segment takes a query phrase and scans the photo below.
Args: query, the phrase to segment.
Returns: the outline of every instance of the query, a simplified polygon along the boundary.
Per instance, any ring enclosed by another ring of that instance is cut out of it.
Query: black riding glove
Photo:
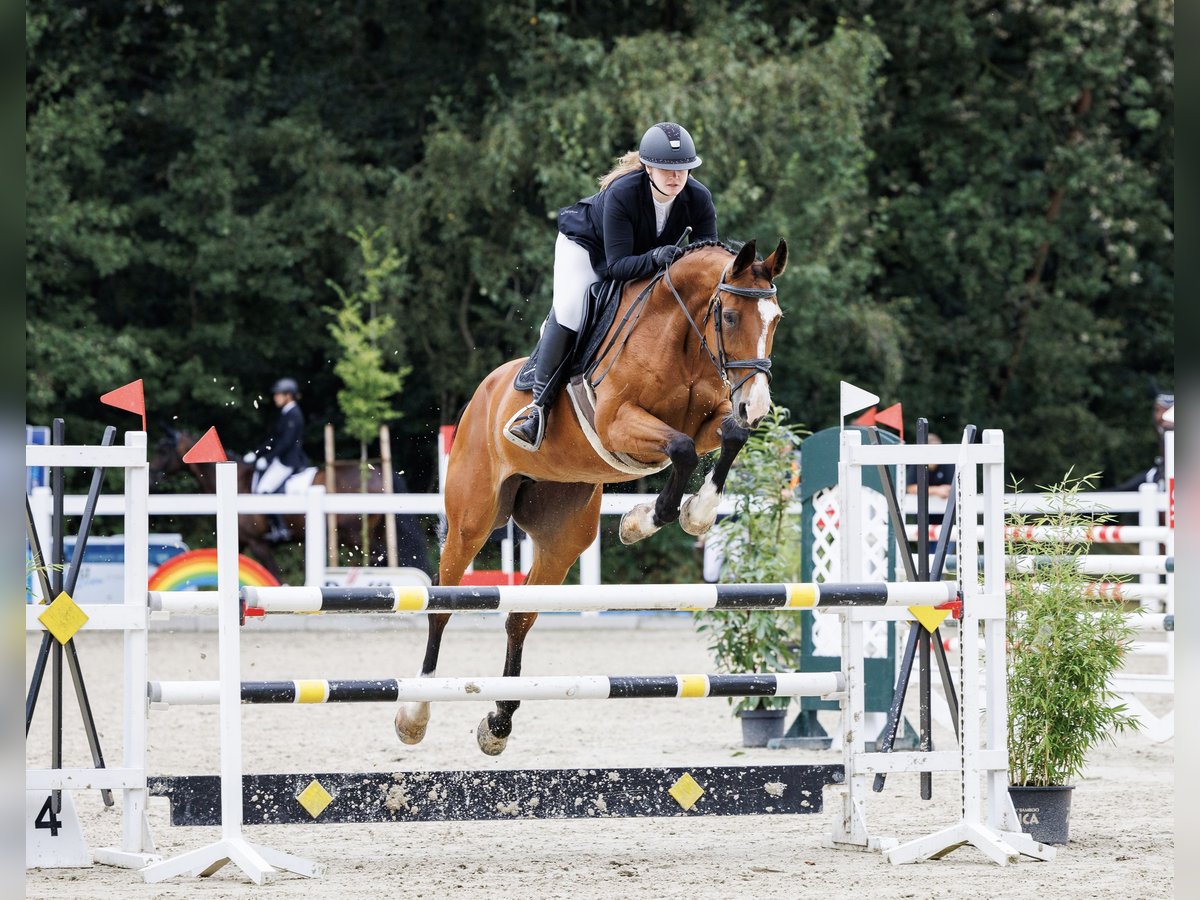
[[[651,256],[654,263],[657,268],[661,268],[673,262],[678,256],[682,252],[680,248],[674,245],[666,245],[657,248],[651,251]]]

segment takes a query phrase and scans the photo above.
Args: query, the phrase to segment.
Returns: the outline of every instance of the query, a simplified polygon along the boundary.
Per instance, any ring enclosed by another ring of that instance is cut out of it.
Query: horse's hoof
[[[716,518],[714,504],[711,514],[706,516],[702,511],[703,503],[698,495],[691,495],[686,498],[681,506],[679,521],[681,528],[688,534],[699,537],[707,533],[712,528]]]
[[[484,716],[477,728],[477,740],[481,751],[490,756],[499,756],[504,750],[507,743],[507,737],[497,737],[491,731],[488,724],[488,717]]]
[[[655,533],[661,527],[654,523],[654,507],[650,504],[641,504],[631,509],[621,517],[619,535],[621,542],[627,545],[635,543]]]
[[[421,742],[426,734],[426,730],[430,715],[429,713],[428,704],[414,704],[425,709],[410,710],[403,705],[397,712],[395,718],[395,730],[400,740],[406,744],[413,745]]]

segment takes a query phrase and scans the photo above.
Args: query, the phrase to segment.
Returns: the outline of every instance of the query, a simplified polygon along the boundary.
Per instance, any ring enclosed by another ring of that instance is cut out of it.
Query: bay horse
[[[621,518],[620,538],[633,543],[678,520],[685,531],[699,536],[711,528],[732,462],[770,406],[769,374],[772,343],[781,312],[773,282],[786,267],[787,247],[783,240],[765,260],[757,260],[752,240],[735,252],[717,241],[691,244],[663,273],[625,285],[616,315],[593,371],[604,373],[595,386],[594,430],[602,449],[589,442],[565,389],[556,399],[540,449],[532,453],[506,440],[500,432],[513,414],[528,402],[528,394],[514,389],[514,379],[525,360],[512,360],[485,377],[464,410],[448,460],[445,496],[446,536],[440,559],[438,584],[456,585],[490,534],[511,517],[532,538],[534,553],[527,584],[562,584],[570,568],[598,533],[603,484],[629,481],[671,465],[671,475],[654,503],[640,504]],[[482,752],[497,756],[505,747],[518,701],[501,701],[478,725],[476,736]],[[506,618],[507,647],[503,675],[520,675],[524,640],[538,614],[513,612]],[[411,745],[422,741],[431,714],[428,702],[403,703],[394,718],[397,735]],[[420,673],[423,678],[435,675],[447,614],[429,614],[427,646]],[[685,488],[702,455],[719,448],[721,454],[696,495],[684,497]]]
[[[195,479],[203,493],[215,493],[215,463],[185,463],[182,456],[195,444],[197,437],[187,431],[167,428],[165,436],[156,444],[149,466],[151,484],[157,484],[160,478],[186,469]],[[278,579],[280,572],[271,544],[262,538],[271,529],[267,516],[260,514],[241,514],[238,518],[239,546],[255,558]],[[417,567],[430,574],[425,539],[412,515],[396,515],[399,565]],[[339,544],[361,559],[362,515],[337,514]],[[386,564],[386,531],[384,514],[369,514],[367,518],[370,558],[373,565]],[[336,461],[334,491],[344,493],[360,493],[361,471],[358,461]],[[244,463],[233,454],[227,454],[229,459],[237,462],[239,493],[250,493],[255,465]],[[295,514],[283,516],[294,542],[302,541],[305,533],[305,515]],[[384,493],[383,472],[376,468],[369,471],[366,493]],[[402,474],[394,473],[393,493],[405,493],[408,489]],[[325,468],[319,466],[312,483],[317,486],[327,484]]]

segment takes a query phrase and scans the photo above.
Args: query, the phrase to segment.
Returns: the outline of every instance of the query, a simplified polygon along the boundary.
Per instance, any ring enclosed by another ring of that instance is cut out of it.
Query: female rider
[[[686,228],[691,227],[693,241],[718,240],[715,208],[709,190],[688,172],[701,164],[690,134],[678,124],[663,121],[646,130],[638,149],[622,156],[613,170],[601,178],[599,192],[559,211],[555,252],[552,311],[546,321],[536,351],[532,402],[513,416],[503,429],[506,438],[526,450],[537,451],[544,435],[546,418],[566,377],[589,286],[604,279],[624,282],[646,277],[672,262],[682,249],[676,246]]]

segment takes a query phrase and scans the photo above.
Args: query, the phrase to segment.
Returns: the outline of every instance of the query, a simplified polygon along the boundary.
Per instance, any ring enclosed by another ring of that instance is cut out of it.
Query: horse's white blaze
[[[747,422],[755,423],[765,416],[771,405],[771,399],[769,383],[765,375],[757,373],[741,390],[746,409]],[[767,354],[767,341],[772,325],[781,315],[781,309],[776,301],[768,299],[758,300],[761,329],[756,348],[756,357],[765,358]]]

